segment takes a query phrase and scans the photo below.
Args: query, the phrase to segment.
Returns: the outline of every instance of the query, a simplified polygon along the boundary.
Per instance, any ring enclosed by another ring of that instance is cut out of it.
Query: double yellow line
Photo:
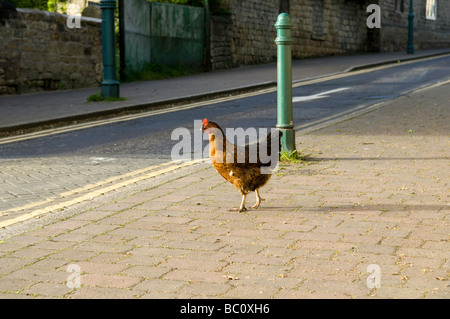
[[[138,182],[144,180],[177,170],[178,169],[196,164],[203,160],[193,160],[195,161],[186,162],[178,164],[174,161],[152,166],[108,179],[82,187],[62,193],[59,197],[54,197],[43,201],[32,203],[0,213],[0,217],[7,215],[11,212],[17,212],[24,211],[47,204],[54,202],[62,198],[67,198],[78,194],[87,193],[53,205],[37,209],[30,213],[26,213],[14,218],[0,222],[0,228],[4,227],[36,217],[43,215],[50,212],[59,210],[104,194]]]

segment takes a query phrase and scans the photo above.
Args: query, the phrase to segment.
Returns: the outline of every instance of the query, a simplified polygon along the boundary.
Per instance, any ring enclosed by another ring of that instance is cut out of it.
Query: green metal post
[[[117,80],[116,69],[115,40],[114,13],[116,6],[116,0],[101,0],[100,5],[102,12],[102,41],[103,57],[104,75],[104,79],[101,84],[101,90],[104,98],[116,97],[120,97],[119,87],[119,83]]]
[[[413,4],[413,0],[410,0],[410,8],[408,18],[408,39],[407,54],[414,54],[414,45],[413,41],[414,35],[414,22],[413,24],[414,19]]]
[[[295,132],[293,122],[292,93],[292,57],[291,48],[293,40],[291,34],[292,25],[290,16],[286,13],[283,13],[279,15],[275,26],[277,30],[277,37],[275,41],[277,45],[277,127],[283,134],[281,138],[281,151],[286,151],[290,152],[295,150]]]

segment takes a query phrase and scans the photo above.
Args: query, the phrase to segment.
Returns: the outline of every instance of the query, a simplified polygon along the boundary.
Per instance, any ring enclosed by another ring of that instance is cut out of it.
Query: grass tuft
[[[280,162],[283,163],[300,163],[304,162],[308,160],[309,155],[302,155],[301,152],[297,151],[298,150],[294,150],[289,152],[287,151],[285,151],[281,152],[280,157]]]
[[[97,102],[106,101],[110,102],[119,101],[123,101],[127,99],[123,97],[112,97],[105,99],[103,95],[101,93],[97,93],[92,95],[87,98],[87,102]]]

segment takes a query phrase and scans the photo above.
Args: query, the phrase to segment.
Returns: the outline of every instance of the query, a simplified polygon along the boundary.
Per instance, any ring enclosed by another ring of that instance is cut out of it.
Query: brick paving
[[[239,205],[241,195],[208,165],[203,164],[195,171],[150,189],[145,189],[54,222],[2,240],[0,244],[0,298],[381,298],[449,298],[450,287],[449,262],[449,145],[450,137],[448,98],[449,83],[441,86],[401,97],[381,108],[313,132],[297,136],[297,149],[310,154],[311,160],[301,164],[283,164],[279,171],[260,192],[265,200],[258,210],[242,213],[228,212],[228,208]],[[381,271],[379,275],[379,288],[367,285],[368,265],[377,265]],[[80,287],[68,288],[75,277],[80,278]],[[80,273],[67,272],[68,265],[75,265]]]

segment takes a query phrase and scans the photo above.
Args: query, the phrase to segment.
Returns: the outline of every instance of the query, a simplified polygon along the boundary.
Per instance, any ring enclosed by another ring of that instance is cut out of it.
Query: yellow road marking
[[[82,192],[114,182],[118,180],[124,179],[145,173],[154,169],[162,166],[166,166],[174,163],[174,161],[169,162],[157,165],[153,165],[148,167],[117,176],[91,184],[62,193],[61,193],[59,197],[57,196],[49,198],[43,201],[31,203],[23,206],[10,209],[2,212],[0,216],[4,215],[10,212],[16,212],[25,210],[51,202],[58,198],[62,198],[71,196]]]
[[[67,201],[36,210],[30,213],[24,214],[14,218],[0,222],[0,228],[9,226],[13,224],[27,220],[50,212],[59,210],[70,206],[93,198],[109,192],[138,182],[147,179],[185,167],[201,162],[202,160],[195,160],[192,161],[174,165],[136,177],[93,191],[89,193]],[[125,174],[130,178],[134,173],[141,174],[145,171],[141,169],[131,173]],[[160,166],[166,166],[174,163],[173,161],[159,165]],[[88,185],[91,189],[94,184]]]

